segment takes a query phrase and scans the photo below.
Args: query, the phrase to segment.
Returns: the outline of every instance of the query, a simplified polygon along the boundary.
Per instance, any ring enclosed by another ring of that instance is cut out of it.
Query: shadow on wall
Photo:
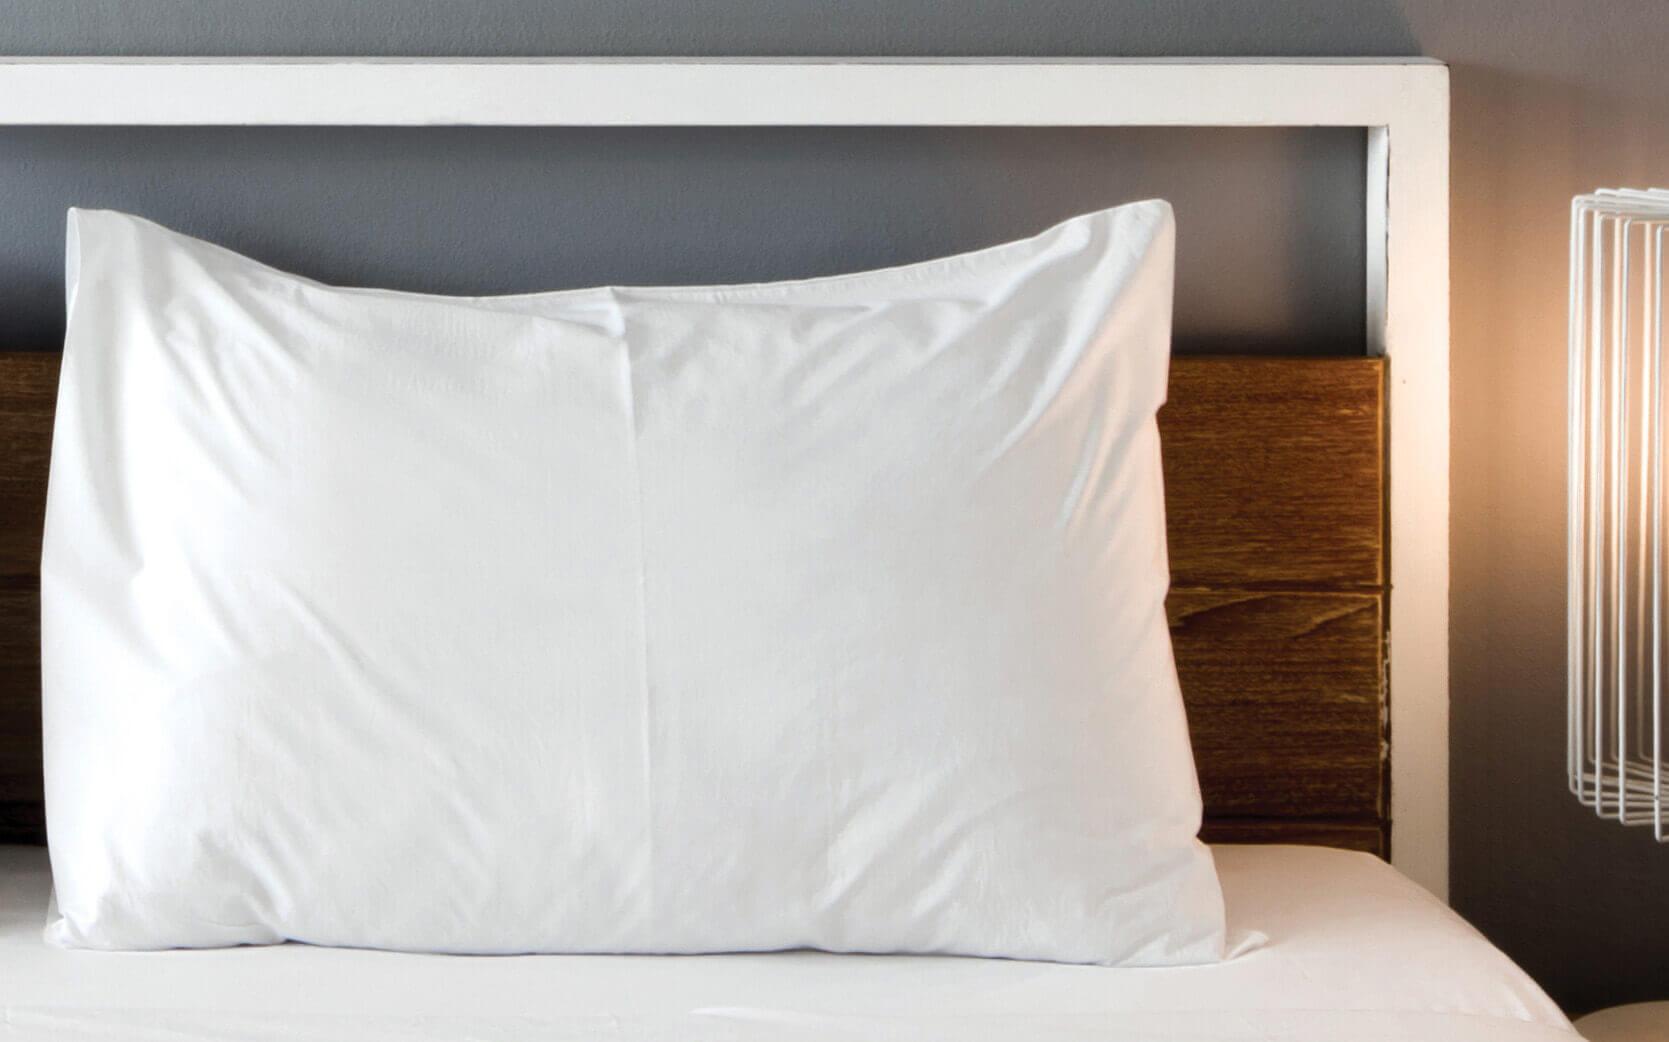
[[[1598,821],[1567,792],[1564,776],[1566,308],[1569,198],[1594,187],[1661,183],[1669,179],[1669,103],[1591,90],[1571,82],[1458,63],[1453,66],[1453,354],[1452,837],[1454,906],[1535,976],[1572,1015],[1624,1001],[1669,998],[1669,845],[1658,846],[1647,832]]]
[[[0,128],[0,198],[7,200],[10,233],[0,241],[0,347],[47,348],[61,341],[63,213],[70,204],[129,210],[325,282],[464,294],[518,292],[585,285],[748,281],[812,276],[914,261],[1030,235],[1072,214],[1162,194],[1178,207],[1177,349],[1349,353],[1362,350],[1364,135],[1352,128]]]
[[[975,239],[996,242],[1028,234],[1075,210],[1085,210],[1161,194],[1176,207],[1177,239],[1175,354],[1358,354],[1364,351],[1366,132],[1356,128],[1177,129],[989,128],[978,133],[978,148],[992,159],[980,167],[946,168],[961,175],[944,186],[956,203],[956,221],[976,230]],[[957,132],[927,131],[914,134],[926,147],[955,141]]]
[[[556,5],[537,0],[483,0],[461,5],[440,0],[384,0],[347,5],[335,0],[289,0],[282,4],[254,5],[244,0],[200,0],[189,5],[160,0],[12,0],[0,30],[0,54],[88,54],[647,55],[847,55],[983,56],[998,55],[1376,55],[1420,53],[1407,23],[1393,4],[1382,1],[1284,0],[1225,5],[1218,0],[1034,0],[1025,4],[1004,0],[849,0],[833,8],[823,0],[725,0],[696,4],[651,0],[577,0]]]

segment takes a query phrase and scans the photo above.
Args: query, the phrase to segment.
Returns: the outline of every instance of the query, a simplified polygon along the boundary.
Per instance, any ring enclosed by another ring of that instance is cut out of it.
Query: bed
[[[285,946],[196,952],[98,953],[43,950],[40,936],[49,884],[43,853],[35,848],[6,849],[0,891],[0,961],[6,1037],[22,1039],[225,1040],[620,1040],[842,1039],[885,1040],[1304,1040],[1534,1042],[1575,1037],[1560,1012],[1522,972],[1438,901],[1370,855],[1312,846],[1217,846],[1237,955],[1222,965],[1168,969],[1125,969],[948,957],[852,956],[805,952],[742,955],[470,958]]]
[[[1177,358],[1161,420],[1172,582],[1168,613],[1213,848],[1228,908],[1232,958],[1218,966],[1125,970],[996,959],[783,953],[693,956],[431,956],[283,946],[143,954],[52,951],[41,942],[49,879],[41,847],[5,848],[0,992],[8,1038],[777,1038],[1528,1039],[1573,1037],[1562,1015],[1531,981],[1438,900],[1446,891],[1446,509],[1447,497],[1446,78],[1435,63],[1268,62],[1064,63],[109,62],[0,62],[0,121],[12,123],[393,124],[878,124],[1352,125],[1368,127],[1368,358]],[[0,353],[0,738],[8,752],[0,796],[0,839],[30,845],[44,838],[39,745],[39,540],[59,366],[53,353]]]

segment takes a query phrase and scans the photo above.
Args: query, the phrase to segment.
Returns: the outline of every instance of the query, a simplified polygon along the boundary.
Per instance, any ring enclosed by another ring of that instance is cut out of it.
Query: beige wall
[[[1669,185],[1669,5],[1662,2],[1548,2],[1404,0],[1403,6],[1421,51],[1451,62],[1453,95],[1453,596],[1452,600],[1454,903],[1576,1011],[1627,999],[1669,998],[1669,851],[1642,833],[1594,821],[1566,792],[1563,775],[1565,310],[1569,198],[1598,186]]]

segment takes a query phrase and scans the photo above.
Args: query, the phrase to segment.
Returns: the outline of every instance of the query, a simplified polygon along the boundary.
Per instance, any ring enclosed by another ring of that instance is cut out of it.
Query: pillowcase
[[[326,287],[116,212],[70,212],[69,314],[42,563],[44,708],[48,827],[59,910],[48,937],[62,946],[133,948],[301,942],[437,952],[693,952],[784,949],[965,954],[1112,964],[1178,964],[1221,958],[1224,910],[1212,860],[1195,837],[1202,813],[1163,610],[1167,578],[1156,413],[1166,387],[1174,228],[1168,205],[1149,201],[1072,219],[1033,238],[961,256],[855,275],[755,286],[599,289],[480,300]]]

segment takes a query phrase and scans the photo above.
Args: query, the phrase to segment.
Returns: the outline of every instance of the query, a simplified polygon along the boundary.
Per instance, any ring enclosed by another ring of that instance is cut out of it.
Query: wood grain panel
[[[1378,817],[1383,809],[1384,761],[1382,753],[1382,606],[1379,594],[1203,591],[1173,589],[1168,605],[1174,645],[1208,817]]]
[[[44,842],[40,739],[38,570],[47,473],[60,358],[56,353],[0,353],[0,842]]]
[[[1207,821],[1201,833],[1202,838],[1211,843],[1277,843],[1328,846],[1361,851],[1384,857],[1390,856],[1384,823],[1377,820],[1362,821],[1317,819],[1224,819],[1216,821]]]
[[[1312,588],[1377,587],[1384,582],[1384,464],[1382,416],[1383,358],[1180,357],[1172,362],[1169,404],[1161,411],[1172,576],[1177,586],[1238,588],[1285,584]]]
[[[1382,510],[1379,361],[1362,359],[1177,358],[1172,367],[1171,403],[1162,414],[1173,575],[1178,579],[1170,603],[1175,645],[1207,806],[1206,837],[1221,842],[1308,842],[1385,852],[1382,728]],[[52,353],[0,353],[0,841],[39,842],[43,835],[39,748],[38,560],[59,356]]]
[[[47,472],[57,388],[60,356],[56,353],[0,352],[0,586],[36,585]]]

